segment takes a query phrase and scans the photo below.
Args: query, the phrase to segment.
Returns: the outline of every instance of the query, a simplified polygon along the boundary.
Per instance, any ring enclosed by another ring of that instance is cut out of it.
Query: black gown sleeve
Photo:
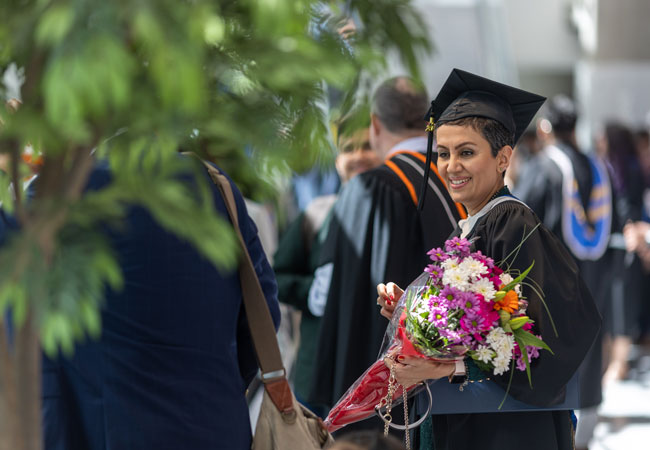
[[[525,235],[535,229],[516,252],[506,260],[512,268],[523,271],[534,262],[534,266],[527,278],[529,282],[533,280],[542,288],[544,300],[529,286],[523,286],[523,294],[529,301],[528,314],[535,322],[533,331],[541,336],[555,354],[543,350],[531,364],[532,390],[525,372],[515,370],[509,393],[515,398],[526,403],[541,406],[551,406],[564,400],[564,387],[576,371],[593,343],[600,328],[601,318],[587,287],[580,275],[574,260],[560,241],[543,225],[539,225],[539,219],[529,208],[519,202],[506,202],[494,207],[475,227],[473,235],[479,238],[474,244],[476,249],[491,257],[498,263],[511,254],[522,241]],[[492,378],[505,389],[511,373],[507,372],[503,375]],[[547,313],[543,303],[549,308]]]
[[[301,213],[289,226],[280,240],[277,250],[274,255],[274,262],[273,267],[278,285],[278,297],[281,302],[291,305],[306,314],[310,314],[307,305],[309,289],[313,280],[313,270],[308,249],[303,234],[304,213]]]
[[[421,215],[406,190],[384,167],[356,176],[344,187],[336,203],[325,243],[321,252],[321,264],[333,263],[333,270],[319,338],[311,402],[332,406],[368,367],[376,361],[388,322],[378,312],[376,287],[377,283],[392,281],[404,288],[422,272],[427,263],[426,249],[442,244],[453,228],[448,220],[423,226]],[[429,199],[427,208],[437,208],[435,201]],[[440,217],[446,217],[440,204]]]
[[[537,215],[548,229],[556,233],[561,233],[561,223],[563,199],[562,192],[562,174],[552,161],[545,154],[538,154],[527,162],[512,191],[515,196],[525,202]]]

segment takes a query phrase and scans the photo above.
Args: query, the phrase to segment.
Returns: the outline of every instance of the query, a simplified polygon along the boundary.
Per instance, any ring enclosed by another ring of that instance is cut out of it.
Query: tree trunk
[[[8,331],[4,321],[0,319],[0,450],[41,450],[42,446],[41,401],[41,356],[39,343],[31,313],[22,327],[18,330],[13,329],[13,338],[8,338]]]

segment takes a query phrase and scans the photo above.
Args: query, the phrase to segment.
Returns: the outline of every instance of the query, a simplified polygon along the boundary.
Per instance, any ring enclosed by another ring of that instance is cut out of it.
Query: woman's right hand
[[[438,379],[451,376],[455,371],[455,361],[435,361],[424,358],[392,354],[385,358],[384,362],[389,369],[394,367],[394,372],[396,381],[407,388],[422,381],[430,379]]]
[[[378,294],[377,303],[381,308],[380,314],[390,320],[391,319],[395,308],[404,291],[399,286],[392,282],[385,284],[382,283],[377,286],[377,292]]]

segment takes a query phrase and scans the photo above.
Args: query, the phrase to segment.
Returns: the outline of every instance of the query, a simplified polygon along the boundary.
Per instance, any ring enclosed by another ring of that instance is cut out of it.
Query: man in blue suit
[[[43,366],[43,417],[45,450],[147,449],[250,449],[251,433],[245,390],[257,372],[257,364],[243,308],[238,271],[220,272],[192,246],[164,229],[143,208],[131,207],[121,231],[106,231],[122,268],[125,284],[120,292],[107,290],[102,313],[102,338],[77,345],[73,358],[45,359]],[[280,320],[275,279],[257,236],[257,229],[247,213],[241,193],[231,182],[236,200],[240,228],[258,276],[276,327]],[[112,182],[108,167],[99,164],[91,174],[88,190],[103,189]],[[224,202],[216,187],[208,180],[213,191],[214,207],[228,221],[228,215]],[[214,240],[218,236],[204,236]]]

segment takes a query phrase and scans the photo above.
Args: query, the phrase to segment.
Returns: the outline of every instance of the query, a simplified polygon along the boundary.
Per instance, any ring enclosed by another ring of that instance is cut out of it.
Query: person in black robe
[[[633,134],[626,126],[616,122],[607,122],[604,127],[603,134],[597,138],[596,147],[607,163],[611,180],[614,211],[612,223],[612,243],[610,251],[610,267],[617,268],[610,279],[607,286],[608,300],[603,310],[606,348],[605,352],[608,356],[607,367],[603,376],[603,385],[607,386],[612,382],[623,380],[627,377],[628,365],[632,343],[638,336],[639,330],[638,320],[642,304],[646,298],[642,281],[644,276],[641,260],[624,246],[622,237],[626,225],[641,220],[644,214],[644,183],[640,160],[636,152]]]
[[[331,218],[331,210],[337,198],[336,194],[316,197],[287,228],[283,234],[274,257],[273,267],[278,285],[278,297],[281,302],[291,305],[301,312],[300,325],[300,340],[295,362],[291,375],[295,395],[298,400],[304,403],[311,389],[313,365],[317,358],[316,349],[320,324],[320,317],[315,317],[310,311],[307,304],[308,294],[320,259],[321,249],[325,241]],[[336,124],[336,137],[338,152],[335,163],[337,172],[343,184],[359,174],[380,165],[382,161],[372,149],[369,140],[369,108],[361,107],[346,114]],[[316,413],[324,417],[326,410],[316,408]]]
[[[575,263],[564,246],[528,206],[511,195],[503,181],[503,175],[509,164],[514,144],[543,102],[544,98],[454,68],[429,112],[436,123],[439,171],[450,188],[451,198],[464,204],[469,215],[467,220],[462,220],[454,234],[472,240],[472,251],[478,250],[498,262],[507,258],[513,269],[523,271],[535,262],[527,278],[538,283],[544,293],[548,314],[538,293],[524,286],[524,294],[529,303],[527,313],[535,321],[534,332],[540,335],[554,353],[543,352],[531,362],[532,389],[525,373],[516,371],[497,376],[483,372],[466,359],[469,374],[462,365],[445,363],[402,356],[395,362],[388,360],[386,365],[395,366],[396,381],[407,386],[426,379],[437,379],[449,376],[451,382],[463,378],[495,384],[508,391],[508,396],[539,409],[504,412],[472,412],[485,409],[485,405],[469,405],[466,413],[433,415],[430,426],[424,424],[416,444],[422,449],[449,450],[492,449],[573,450],[574,416],[564,405],[568,384],[594,341],[600,327],[600,315]],[[387,298],[401,296],[402,290],[393,283],[377,285],[378,301],[382,306],[382,315],[390,316],[395,306],[386,304]],[[512,253],[520,245],[519,252]]]
[[[586,283],[595,299],[600,311],[607,311],[606,305],[610,302],[613,273],[611,267],[614,261],[615,251],[607,249],[611,232],[616,230],[613,212],[611,188],[605,164],[594,156],[588,156],[579,149],[576,139],[575,128],[578,117],[575,105],[572,100],[562,94],[551,99],[543,110],[538,128],[539,134],[544,137],[545,145],[541,152],[529,161],[513,192],[533,210],[550,230],[556,234],[567,248],[576,262]],[[580,369],[580,424],[576,437],[576,448],[587,448],[597,422],[597,411],[602,399],[601,377],[603,364],[602,351],[602,333],[597,339]],[[586,218],[582,227],[567,227],[566,222],[575,209],[579,215]],[[585,236],[595,235],[593,230],[600,225],[608,227],[597,238],[590,241],[580,238],[583,231]],[[567,186],[577,186],[575,198],[568,194]],[[583,251],[582,246],[585,242],[592,247],[589,251]],[[598,169],[604,176],[597,176]]]
[[[335,205],[327,237],[321,252],[321,262],[315,274],[308,301],[312,314],[322,317],[312,388],[308,403],[331,408],[364,371],[377,360],[387,323],[377,314],[376,285],[387,278],[407,283],[420,273],[427,257],[421,250],[442,244],[463,212],[451,199],[444,184],[438,176],[430,177],[426,207],[419,211],[416,187],[421,182],[424,171],[427,140],[421,126],[428,101],[423,89],[407,78],[394,78],[383,83],[375,93],[372,106],[370,140],[373,149],[386,161],[380,167],[356,176],[345,185]],[[347,428],[369,428],[381,426],[378,422],[366,421]]]

